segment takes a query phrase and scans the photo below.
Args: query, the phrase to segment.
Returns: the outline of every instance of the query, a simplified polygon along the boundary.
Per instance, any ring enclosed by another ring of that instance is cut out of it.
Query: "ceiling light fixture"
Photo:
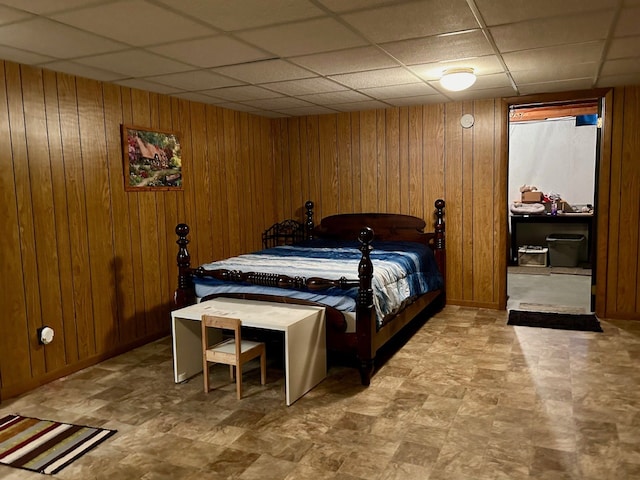
[[[450,69],[444,71],[440,80],[442,87],[451,91],[459,91],[464,90],[470,87],[475,83],[476,79],[473,68],[456,68]]]

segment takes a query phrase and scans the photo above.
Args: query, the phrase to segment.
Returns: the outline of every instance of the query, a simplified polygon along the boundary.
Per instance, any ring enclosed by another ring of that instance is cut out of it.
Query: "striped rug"
[[[113,430],[104,429],[44,420],[16,415],[8,415],[0,419],[0,464],[33,471],[45,474],[55,474],[88,451],[117,432]]]

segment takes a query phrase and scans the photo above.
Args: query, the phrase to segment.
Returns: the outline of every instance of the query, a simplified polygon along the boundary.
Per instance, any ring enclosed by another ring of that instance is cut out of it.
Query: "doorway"
[[[509,105],[508,129],[509,229],[507,283],[507,309],[542,311],[565,313],[589,313],[595,309],[595,299],[592,293],[595,275],[596,215],[597,181],[602,111],[601,98],[579,100],[513,104]]]

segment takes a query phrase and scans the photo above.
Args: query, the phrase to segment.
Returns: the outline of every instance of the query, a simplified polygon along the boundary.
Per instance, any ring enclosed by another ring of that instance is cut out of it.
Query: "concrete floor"
[[[507,310],[513,309],[537,311],[548,311],[570,313],[587,313],[591,312],[590,302],[591,276],[587,275],[558,274],[552,273],[550,269],[534,270],[530,273],[513,273],[522,271],[522,267],[517,267],[508,271],[507,286],[508,293]],[[534,269],[538,267],[528,267]]]

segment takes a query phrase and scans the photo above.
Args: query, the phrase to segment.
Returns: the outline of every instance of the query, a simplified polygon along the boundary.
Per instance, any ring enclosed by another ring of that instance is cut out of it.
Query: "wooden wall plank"
[[[377,210],[377,179],[378,175],[377,168],[377,143],[376,138],[377,118],[375,110],[360,112],[360,132],[361,186],[362,210],[366,212],[372,212]]]
[[[71,251],[72,271],[75,313],[75,338],[77,342],[79,359],[87,358],[95,351],[94,342],[94,325],[92,320],[93,308],[92,310],[91,280],[89,258],[87,223],[86,200],[79,126],[76,79],[70,75],[58,74],[58,91],[63,150],[65,157],[65,169],[67,181],[67,197]],[[69,331],[66,338],[71,341],[74,337],[73,332]]]
[[[359,112],[351,112],[351,126],[352,130],[351,134],[352,148],[352,154],[353,176],[352,182],[354,203],[353,208],[353,212],[363,212],[362,179],[362,157],[360,135],[360,123],[361,118]],[[317,217],[319,221],[321,217]]]
[[[47,312],[39,319],[33,321],[39,322],[39,326],[48,325],[56,332],[63,333],[63,323],[60,290],[60,274],[58,266],[57,246],[55,218],[51,166],[49,154],[44,96],[43,74],[41,70],[22,66],[21,71],[23,90],[22,100],[24,107],[25,130],[28,152],[28,165],[30,184],[34,186],[31,191],[31,202],[33,211],[34,241],[33,249],[37,265],[37,280],[40,297],[39,303],[42,312]],[[34,344],[36,352],[45,354],[45,370],[60,368],[65,364],[64,341],[53,343],[45,347]],[[36,331],[30,334],[37,337]]]
[[[400,173],[400,133],[399,108],[387,109],[384,119],[386,123],[384,131],[385,137],[385,145],[386,149],[384,157],[378,161],[386,171],[385,177],[386,187],[386,211],[393,213],[401,213],[401,208],[400,204],[401,200]]]
[[[121,329],[123,341],[130,342],[146,334],[146,328],[147,322],[145,308],[145,297],[142,266],[143,262],[140,218],[139,213],[139,196],[144,192],[126,192],[128,212],[127,217],[130,225],[129,229],[134,291],[135,313],[134,317],[129,319],[125,328]],[[121,88],[122,104],[121,102],[123,123],[127,125],[134,125],[133,102],[133,96],[132,89],[126,88]]]
[[[93,334],[90,353],[94,355],[102,351],[106,351],[117,346],[117,308],[115,288],[115,280],[113,276],[113,251],[112,234],[110,190],[104,122],[104,109],[102,95],[102,84],[96,81],[78,78],[77,82],[79,123],[87,217],[86,223],[89,251],[89,263],[91,275],[91,316],[87,321]]]
[[[624,129],[622,143],[623,152],[620,161],[620,219],[618,240],[619,244],[617,272],[618,282],[616,301],[616,310],[621,313],[630,315],[638,311],[637,306],[638,258],[640,237],[638,231],[638,226],[640,222],[640,163],[638,159],[640,152],[640,88],[625,88],[625,94]]]
[[[376,120],[376,128],[375,135],[376,143],[375,148],[374,167],[377,187],[376,196],[377,201],[374,210],[380,212],[387,212],[387,182],[389,174],[387,167],[388,165],[386,158],[387,153],[386,148],[386,119],[385,110],[380,109],[375,110]]]
[[[0,217],[0,227],[4,233],[0,257],[3,271],[2,293],[0,297],[0,304],[3,314],[0,318],[2,333],[0,337],[0,385],[4,388],[31,376],[30,349],[22,261],[20,243],[17,195],[14,174],[14,163],[19,160],[13,158],[11,141],[12,133],[7,96],[16,94],[10,89],[15,88],[5,82],[5,62],[0,62],[0,166],[5,175],[0,175],[0,200],[3,207],[3,213]]]
[[[472,172],[473,183],[472,196],[472,239],[474,252],[472,260],[473,269],[472,300],[485,304],[496,302],[496,287],[493,266],[499,253],[494,251],[493,245],[497,242],[496,233],[494,227],[495,194],[497,187],[494,183],[494,169],[499,157],[494,150],[495,108],[494,100],[474,101],[475,122],[473,127]]]
[[[324,211],[338,213],[339,196],[338,179],[337,116],[333,115],[323,115],[318,117],[318,146],[320,174],[321,200]]]
[[[43,73],[43,82],[49,159],[51,167],[52,192],[53,196],[55,233],[57,252],[56,256],[59,281],[59,289],[58,293],[60,300],[61,312],[60,325],[58,325],[56,334],[63,348],[64,353],[60,359],[52,360],[47,359],[47,370],[55,370],[78,358],[77,345],[75,338],[75,320],[73,292],[73,280],[71,264],[71,249],[69,235],[69,225],[64,158],[61,135],[57,88],[57,78],[54,72],[45,69]]]
[[[410,178],[409,147],[409,107],[400,107],[399,112],[399,123],[398,130],[399,138],[398,142],[399,152],[398,166],[399,170],[399,186],[401,194],[400,197],[400,208],[399,212],[403,214],[410,214],[409,196],[407,194],[410,190],[409,186]]]
[[[445,215],[446,226],[447,258],[447,297],[452,300],[456,299],[463,300],[463,287],[462,272],[465,267],[463,263],[463,209],[462,188],[463,184],[462,165],[462,134],[459,121],[462,111],[462,106],[459,102],[445,105],[445,162],[446,166],[444,179],[446,208]]]
[[[127,194],[124,189],[128,173],[125,169],[121,126],[123,122],[122,111],[122,96],[120,87],[113,85],[104,84],[103,94],[106,141],[111,198],[111,211],[113,230],[113,249],[112,276],[114,280],[117,318],[116,331],[118,343],[135,338],[135,321],[136,317],[135,302],[135,282],[133,268],[133,253],[131,247],[131,229],[128,217],[129,208]]]
[[[409,108],[408,132],[409,184],[408,196],[409,212],[410,215],[421,217],[424,210],[422,203],[423,199],[423,154],[422,150],[423,138],[422,113],[422,106],[413,106]]]
[[[15,181],[15,187],[20,238],[21,259],[23,270],[26,307],[26,323],[30,348],[31,362],[31,376],[41,376],[45,371],[45,359],[43,349],[38,348],[36,329],[42,325],[40,296],[41,292],[38,276],[37,258],[33,254],[36,244],[36,236],[34,220],[32,189],[30,175],[29,154],[25,129],[25,116],[23,98],[25,94],[29,96],[29,86],[22,86],[21,70],[19,66],[14,64],[6,64],[5,73],[8,90],[8,106],[11,134],[11,143],[14,160],[13,165],[13,174]],[[37,167],[36,160],[33,168]]]
[[[337,153],[338,187],[339,195],[337,208],[339,212],[353,212],[354,196],[352,177],[352,153],[350,113],[341,113],[337,115]]]

